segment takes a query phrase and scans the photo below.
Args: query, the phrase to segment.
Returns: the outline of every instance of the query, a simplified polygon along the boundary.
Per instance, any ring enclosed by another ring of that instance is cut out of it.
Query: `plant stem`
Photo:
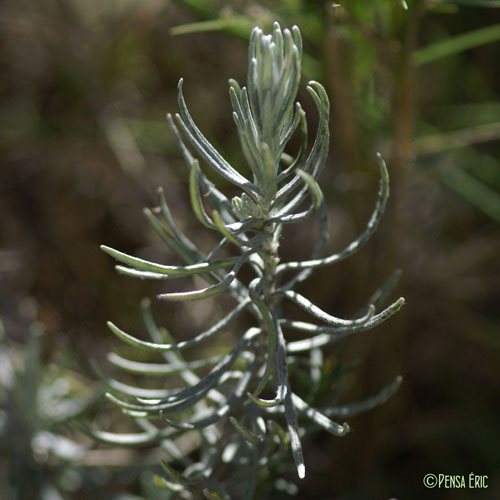
[[[266,236],[262,246],[262,251],[260,254],[264,264],[264,268],[262,281],[263,285],[262,290],[264,302],[273,310],[276,305],[277,298],[274,294],[276,286],[276,268],[279,262],[278,249],[279,251],[279,243],[275,235],[277,227],[277,223],[266,223],[263,230]]]

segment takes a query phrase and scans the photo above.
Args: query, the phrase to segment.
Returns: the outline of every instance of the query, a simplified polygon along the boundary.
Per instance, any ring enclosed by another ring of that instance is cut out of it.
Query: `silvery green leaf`
[[[222,357],[218,364],[197,384],[165,398],[165,402],[170,402],[184,399],[215,384],[222,375],[234,362],[240,354],[244,347],[246,347],[251,339],[260,333],[260,329],[256,328],[251,328],[244,334],[242,338],[228,354]]]
[[[166,460],[160,460],[164,470],[171,480],[172,480],[176,483],[179,483],[185,485],[190,485],[197,484],[199,481],[196,479],[186,477],[176,471],[170,466]]]
[[[230,415],[229,420],[235,428],[243,437],[248,442],[253,445],[257,445],[262,442],[262,438],[256,435],[247,429],[234,417]]]
[[[372,295],[368,301],[368,303],[373,305],[378,306],[382,304],[386,298],[394,288],[398,282],[402,274],[401,270],[399,269],[394,271],[384,284]]]
[[[146,389],[129,385],[105,375],[101,370],[96,363],[92,363],[93,369],[104,383],[111,389],[112,389],[128,396],[148,398],[164,398],[171,394],[173,390],[159,389]]]
[[[310,377],[312,384],[312,390],[315,391],[318,387],[320,383],[322,378],[323,360],[323,352],[319,349],[312,349],[310,352],[310,357],[309,361],[310,365]]]
[[[167,417],[165,413],[164,413],[161,409],[159,413],[161,420],[162,420],[170,426],[176,429],[183,430],[191,430],[195,428],[192,424],[185,422],[177,422]]]
[[[301,167],[302,170],[312,174],[314,178],[318,177],[325,162],[329,147],[329,100],[323,87],[318,82],[310,81],[307,89],[312,96],[318,109],[320,117],[320,121],[315,141],[307,159]],[[276,202],[280,202],[300,185],[300,177],[296,177],[287,184],[278,190],[276,197]]]
[[[188,263],[196,262],[203,259],[201,254],[194,243],[178,228],[171,214],[165,198],[163,189],[159,187],[158,192],[159,210],[172,234],[176,239],[187,256],[188,257],[183,259]]]
[[[373,328],[388,319],[398,311],[404,305],[404,298],[400,299],[380,313],[376,315],[369,321],[364,324],[360,324],[356,326],[338,327],[329,328],[302,322],[290,321],[284,321],[282,326],[291,327],[303,331],[320,334],[308,339],[290,342],[287,346],[288,353],[296,352],[300,352],[323,346],[342,339],[355,333],[365,331]]]
[[[157,219],[153,213],[148,208],[144,208],[143,212],[148,221],[151,225],[154,230],[160,237],[169,247],[171,250],[185,261],[191,263],[196,261],[189,252],[174,236],[169,233]]]
[[[276,322],[272,315],[272,314],[268,307],[264,302],[264,301],[255,295],[251,297],[253,303],[258,309],[264,323],[266,329],[267,339],[267,350],[266,367],[263,375],[256,388],[251,394],[256,398],[261,393],[271,376],[275,360],[275,356],[278,339],[278,332]]]
[[[296,197],[273,217],[267,221],[270,222],[277,222],[281,224],[294,224],[302,222],[310,218],[313,214],[321,205],[322,193],[317,184],[307,183],[305,189],[298,193]],[[313,196],[313,202],[307,210],[297,213],[288,213],[291,211],[302,202],[306,191],[311,191]],[[308,176],[314,183],[316,182],[312,176]],[[302,174],[307,175],[304,171]],[[296,174],[300,174],[298,170]]]
[[[277,180],[279,184],[288,177],[287,176],[294,172],[294,170],[301,165],[306,153],[307,148],[308,134],[307,126],[306,115],[304,111],[301,107],[299,103],[297,103],[297,107],[296,116],[300,124],[301,128],[301,142],[299,151],[295,159],[290,163],[289,167],[284,170],[279,174]],[[289,138],[287,135],[283,140],[284,144],[285,145],[291,137],[291,133]],[[295,127],[292,123],[290,130],[293,134]]]
[[[150,363],[134,361],[124,358],[113,352],[108,354],[107,359],[114,365],[128,372],[145,375],[158,376],[170,375],[175,374],[187,369],[194,370],[206,367],[216,363],[220,360],[220,356],[216,356],[184,363]]]
[[[299,431],[296,414],[295,407],[293,402],[291,393],[289,388],[284,401],[285,413],[292,452],[296,467],[298,476],[302,480],[305,476],[305,467],[301,444],[299,435]]]
[[[262,168],[262,189],[264,193],[264,198],[263,203],[270,205],[276,193],[276,168],[277,162],[273,159],[271,149],[267,143],[261,142]]]
[[[166,439],[174,437],[175,433],[173,429],[161,430],[156,432],[128,433],[116,433],[96,430],[91,428],[85,428],[85,432],[95,439],[101,442],[121,446],[142,446],[156,444]]]
[[[321,257],[329,237],[328,224],[328,215],[324,202],[320,207],[320,233],[319,238],[314,247],[311,257],[313,260]],[[288,290],[293,288],[296,283],[300,283],[308,278],[314,270],[312,267],[299,272],[287,282],[280,287],[283,290]],[[374,301],[373,303],[376,307],[377,304]]]
[[[210,328],[192,339],[175,343],[164,344],[156,342],[148,342],[140,340],[118,328],[117,326],[110,322],[107,323],[108,327],[120,338],[134,347],[156,352],[162,352],[176,350],[181,350],[198,344],[214,335],[223,329],[243,311],[250,304],[250,299],[247,300],[237,305],[232,311]]]
[[[300,102],[295,102],[295,113],[293,119],[290,124],[288,128],[283,130],[282,135],[280,138],[280,149],[283,150],[288,142],[289,142],[296,129],[299,124],[305,122],[305,113],[301,106]]]
[[[178,493],[183,491],[184,487],[180,484],[174,483],[163,478],[155,474],[154,478],[154,482],[156,486],[160,488],[165,489],[174,493]]]
[[[274,357],[275,368],[276,378],[277,376],[276,385],[277,385],[275,398],[271,400],[267,400],[257,397],[250,393],[248,393],[248,397],[255,403],[260,406],[267,408],[278,406],[282,403],[289,389],[288,375],[287,358],[286,343],[279,322],[275,322],[274,327],[276,339],[276,347]],[[268,353],[269,358],[267,358],[272,360]]]
[[[125,342],[139,348],[162,353],[164,364],[134,361],[115,355],[108,357],[114,365],[135,374],[178,375],[182,386],[174,389],[136,387],[108,377],[106,383],[123,396],[124,400],[110,393],[105,396],[133,418],[143,433],[127,435],[100,432],[99,439],[116,444],[134,445],[164,442],[189,432],[200,439],[194,460],[174,449],[175,461],[184,464],[183,473],[166,464],[167,479],[156,479],[165,487],[179,491],[193,489],[199,494],[207,484],[206,498],[220,498],[213,490],[215,468],[218,461],[245,467],[247,484],[243,496],[247,500],[255,496],[258,466],[269,467],[283,460],[283,454],[290,443],[299,478],[304,478],[305,470],[297,414],[336,435],[343,435],[349,430],[347,424],[340,425],[330,419],[335,413],[354,414],[384,400],[394,391],[400,380],[363,403],[319,411],[291,392],[287,367],[305,363],[315,386],[321,381],[322,356],[319,347],[376,326],[391,316],[404,305],[402,298],[376,315],[374,304],[380,304],[394,283],[394,277],[372,296],[367,306],[350,321],[332,316],[292,289],[297,283],[306,279],[315,268],[341,261],[362,247],[375,230],[384,210],[389,192],[387,169],[380,156],[381,184],[375,209],[364,232],[341,252],[322,258],[328,235],[327,211],[317,180],[326,161],[329,145],[329,100],[324,88],[312,80],[307,88],[319,113],[319,123],[315,139],[309,154],[305,113],[296,99],[300,78],[302,41],[298,27],[283,30],[274,22],[272,33],[266,36],[260,28],[253,29],[250,39],[247,88],[230,79],[229,95],[244,157],[253,176],[252,182],[230,165],[208,141],[191,118],[184,99],[181,79],[178,88],[179,114],[175,116],[179,131],[170,115],[168,119],[190,173],[190,197],[194,213],[204,226],[218,231],[223,236],[207,256],[179,230],[167,206],[163,192],[159,190],[159,208],[144,211],[154,230],[187,265],[169,266],[147,261],[104,247],[105,251],[121,262],[117,269],[128,276],[157,279],[198,275],[208,282],[205,288],[178,293],[168,293],[158,296],[169,300],[195,300],[226,292],[239,302],[232,311],[210,328],[190,340],[175,343],[169,333],[157,327],[147,303],[143,307],[144,323],[152,341],[141,341],[109,323],[110,329]],[[320,234],[309,260],[279,264],[280,231],[287,224],[305,221],[318,209],[320,213]],[[210,359],[184,360],[180,350],[196,345],[220,332],[244,310],[250,311],[260,328],[249,328],[226,355]],[[241,190],[230,202],[200,170],[198,162],[187,146],[188,142],[195,153],[218,174]],[[285,299],[305,310],[323,325],[281,318],[282,304]],[[300,148],[295,157],[283,151],[300,125]],[[256,276],[247,287],[235,277],[245,262]],[[309,338],[286,342],[281,328],[290,328],[308,334]],[[235,431],[253,446],[244,446],[244,440],[226,437],[223,421],[229,416]],[[264,418],[285,416],[288,433],[271,421],[265,425]],[[219,258],[230,244],[241,251],[240,256]],[[277,391],[273,399],[263,399],[258,396],[269,385]],[[284,283],[279,274],[294,269],[294,276]],[[158,413],[168,427],[159,430]],[[208,374],[193,371],[208,365]],[[310,356],[288,355],[311,350]],[[162,214],[166,227],[156,216]],[[256,405],[248,405],[247,397]]]
[[[260,142],[268,143],[273,161],[276,165],[285,145],[280,143],[280,138],[285,134],[293,119],[293,107],[298,88],[300,77],[300,52],[290,31],[286,29],[282,32],[278,24],[275,24],[273,34],[265,36],[260,28],[255,28],[252,33],[249,46],[248,94],[249,106],[251,113],[255,120],[255,124]]]
[[[237,128],[243,153],[254,175],[254,182],[256,181],[257,185],[262,185],[262,179],[260,175],[261,165],[261,157],[259,149],[259,139],[257,131],[249,105],[248,100],[247,93],[245,88],[237,90],[235,86],[236,82],[230,81],[232,84],[229,92],[232,105],[234,110],[233,115]]]
[[[157,295],[159,299],[175,301],[183,301],[203,299],[226,291],[230,286],[240,268],[247,260],[248,254],[244,254],[237,262],[233,268],[226,276],[223,280],[215,284],[205,288],[186,292],[179,292],[165,293]]]
[[[329,110],[330,106],[328,96],[323,86],[319,83],[315,81],[310,81],[308,85],[307,89],[313,98],[320,114],[320,121],[316,139],[310,154],[304,165],[303,170],[307,172],[312,171],[314,178],[318,177],[324,165],[329,149]]]
[[[172,393],[172,389],[146,389],[139,387],[129,385],[119,381],[110,377],[101,376],[101,378],[106,384],[109,388],[126,395],[131,397],[150,398],[157,398],[159,399],[167,397]]]
[[[210,202],[217,206],[222,206],[231,213],[231,206],[228,199],[215,187],[213,183],[209,181],[205,175],[201,173],[200,177],[200,181],[203,192]],[[173,133],[185,162],[189,169],[191,169],[194,160],[193,156],[184,143],[175,124],[171,114],[167,113],[167,120]]]
[[[227,163],[203,135],[195,124],[190,115],[183,97],[182,89],[183,79],[180,79],[178,86],[178,99],[181,115],[176,115],[176,119],[193,146],[208,164],[224,178],[247,192],[258,195],[259,191],[257,187],[250,182]]]
[[[235,235],[227,228],[225,226],[217,210],[213,210],[212,214],[213,220],[217,228],[226,239],[234,244],[239,247],[243,247],[245,243],[239,238]]]
[[[387,169],[385,163],[380,155],[378,155],[379,163],[381,174],[381,181],[378,199],[374,210],[364,232],[356,240],[351,243],[342,251],[322,259],[315,259],[307,261],[295,262],[289,262],[278,266],[278,273],[292,269],[303,269],[320,267],[332,264],[343,260],[351,255],[361,248],[375,231],[382,216],[386,205],[389,194],[389,179]]]
[[[315,179],[311,175],[304,171],[297,169],[296,172],[302,179],[307,185],[309,189],[312,194],[314,201],[314,208],[317,209],[319,208],[323,200],[323,194],[319,185]]]
[[[241,258],[235,257],[218,261],[206,262],[202,262],[188,266],[170,266],[159,264],[135,257],[129,255],[101,244],[101,249],[109,255],[119,261],[129,265],[137,269],[147,271],[143,277],[149,278],[153,277],[157,274],[161,274],[165,277],[173,278],[178,277],[182,277],[194,275],[236,264]],[[153,274],[148,276],[148,272]],[[139,273],[135,275],[141,277]]]
[[[251,364],[242,376],[234,392],[227,400],[220,402],[220,406],[215,409],[206,409],[202,412],[196,413],[196,418],[192,420],[182,423],[193,429],[203,429],[210,426],[218,422],[222,419],[239,404],[240,404],[244,396],[244,392],[249,384],[251,378],[254,374],[254,369]],[[166,412],[160,411],[164,419],[166,416]],[[221,379],[224,377],[224,374]]]
[[[225,213],[227,212],[232,218],[236,217],[232,210],[231,205],[226,196],[217,189],[214,185],[202,172],[200,175],[200,182],[203,193],[211,204],[216,207],[221,209],[223,208]],[[175,138],[183,156],[185,162],[189,169],[191,169],[194,159],[182,140],[182,139],[170,113],[167,115],[167,119],[172,130]]]
[[[206,212],[204,208],[199,189],[199,174],[200,170],[198,161],[194,160],[190,173],[189,180],[189,185],[190,197],[193,211],[198,219],[204,226],[208,228],[213,229],[215,226],[214,222],[210,219]]]
[[[300,58],[302,55],[302,51],[303,47],[301,34],[299,28],[295,24],[292,28],[292,35],[296,46],[298,50],[299,56]]]
[[[329,416],[336,417],[341,417],[345,418],[352,417],[361,413],[372,409],[388,400],[398,389],[402,383],[403,379],[399,374],[392,383],[382,389],[379,393],[372,396],[365,400],[360,402],[337,407],[324,409],[324,413]]]
[[[251,339],[260,333],[260,329],[252,328],[247,331],[243,337],[228,354],[224,356],[218,364],[202,379],[196,384],[180,391],[160,401],[156,400],[140,400],[142,404],[130,404],[108,393],[106,396],[109,400],[118,406],[125,409],[152,412],[156,412],[163,410],[167,413],[179,411],[194,404],[206,395],[207,392],[217,384],[219,379],[225,371],[227,371],[240,355],[243,348],[247,346]]]
[[[273,22],[273,40],[276,46],[276,56],[278,68],[283,65],[284,52],[283,39],[283,35],[280,26],[278,22]]]
[[[154,320],[151,310],[149,298],[141,301],[141,310],[143,319],[147,332],[153,343],[158,344],[166,342],[173,343],[172,337],[166,329],[162,328],[158,328]],[[174,364],[185,363],[187,367],[178,374],[180,378],[187,386],[197,384],[200,379],[188,366],[182,355],[181,351],[179,349],[175,350],[165,350],[160,352],[167,362]],[[223,404],[226,398],[216,390],[211,390],[206,396],[217,404]],[[224,320],[230,321],[231,315],[237,311],[233,311],[229,314],[230,318],[226,317],[219,321],[218,325],[224,324]],[[202,409],[204,409],[205,404],[201,402],[197,405]],[[217,325],[214,325],[210,330],[216,329]],[[188,348],[188,345],[183,346]],[[191,339],[193,342],[195,339]]]
[[[339,424],[330,420],[327,416],[323,414],[309,405],[296,394],[292,394],[292,400],[298,412],[304,415],[320,427],[326,430],[336,436],[345,436],[350,430],[348,424]]]
[[[326,313],[303,296],[293,291],[289,290],[283,292],[283,295],[294,302],[307,312],[328,324],[337,327],[353,327],[367,324],[374,314],[375,310],[373,304],[369,307],[367,312],[363,317],[351,320],[347,320],[335,317]]]

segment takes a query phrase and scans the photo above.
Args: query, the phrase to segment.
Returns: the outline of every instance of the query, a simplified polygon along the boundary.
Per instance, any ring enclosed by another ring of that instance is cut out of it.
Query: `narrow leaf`
[[[193,146],[212,168],[225,178],[230,182],[240,187],[248,193],[259,194],[258,188],[244,177],[228,164],[203,135],[195,124],[190,115],[185,102],[182,91],[183,80],[180,78],[178,86],[178,99],[181,115],[176,115],[177,120]]]
[[[298,305],[308,313],[325,322],[332,326],[343,327],[358,326],[367,324],[374,314],[375,310],[374,306],[372,305],[368,308],[368,312],[363,317],[351,320],[347,320],[335,317],[325,312],[303,296],[293,291],[289,290],[282,293],[288,298]]]
[[[183,430],[191,430],[195,427],[190,423],[180,422],[176,422],[171,419],[167,417],[163,410],[160,410],[159,414],[161,419],[162,420],[170,426],[176,429]]]
[[[248,259],[248,252],[242,256],[231,271],[227,275],[223,280],[216,284],[205,288],[186,292],[179,292],[167,293],[156,295],[160,299],[175,301],[180,301],[197,300],[207,298],[217,294],[225,292],[230,286],[240,268]]]
[[[323,194],[319,185],[315,179],[309,174],[299,169],[295,172],[304,180],[313,196],[315,209],[319,208],[323,200]]]
[[[213,220],[216,226],[223,236],[233,243],[239,247],[243,246],[244,242],[236,236],[227,228],[225,226],[218,211],[213,209],[212,214]]]
[[[459,35],[450,37],[445,40],[428,46],[418,50],[413,55],[413,62],[417,65],[423,65],[475,47],[500,40],[500,24],[495,24],[490,26],[481,28]]]
[[[156,274],[162,274],[167,277],[183,277],[202,273],[208,271],[214,270],[233,265],[241,258],[236,257],[210,262],[203,262],[187,266],[171,266],[159,264],[149,261],[134,257],[104,245],[100,245],[102,250],[117,260],[138,269],[153,273],[153,275],[145,273],[144,277],[150,277]]]
[[[299,478],[302,479],[305,477],[305,467],[300,439],[295,407],[291,395],[290,389],[289,389],[284,401],[285,411],[285,417],[287,422],[292,452]]]
[[[361,413],[372,409],[386,402],[398,389],[401,385],[403,380],[402,376],[397,376],[395,380],[390,384],[382,389],[379,393],[361,402],[327,409],[324,411],[327,415],[335,417],[344,417],[342,418],[352,417]]]
[[[151,351],[160,352],[175,350],[180,350],[189,347],[191,347],[213,336],[224,328],[244,310],[249,304],[251,300],[248,299],[240,304],[223,318],[210,328],[190,340],[180,342],[176,344],[164,344],[156,342],[149,342],[140,340],[133,336],[125,332],[109,321],[107,324],[111,331],[120,338],[132,346]]]
[[[289,353],[306,351],[315,348],[320,347],[339,340],[358,332],[369,330],[388,319],[398,311],[404,305],[405,299],[401,298],[383,311],[375,316],[368,322],[357,326],[337,327],[322,327],[308,323],[292,321],[283,321],[281,325],[304,331],[320,334],[308,339],[298,341],[288,342],[287,349]]]
[[[208,216],[204,208],[199,188],[199,174],[200,170],[198,161],[194,160],[190,173],[189,180],[189,185],[190,197],[193,210],[196,216],[201,223],[206,227],[212,229],[216,226]]]
[[[231,423],[235,428],[243,437],[248,442],[253,445],[257,445],[262,442],[262,438],[259,437],[247,429],[234,417],[230,415],[229,419]]]
[[[277,269],[278,274],[287,270],[296,269],[301,269],[315,268],[324,266],[339,262],[353,254],[364,245],[375,231],[382,216],[389,196],[389,178],[386,165],[382,157],[378,155],[379,164],[381,175],[381,181],[378,199],[374,210],[364,232],[354,241],[343,250],[326,258],[309,260],[298,262],[290,262],[279,265]]]
[[[203,494],[207,500],[230,500],[228,496],[226,495],[223,496],[219,493],[215,491],[209,490],[208,488],[204,488],[206,489],[203,489]]]
[[[162,459],[161,463],[164,469],[167,474],[174,482],[179,483],[185,485],[195,485],[199,483],[199,480],[191,479],[193,478],[188,478],[184,476],[176,471],[170,466],[166,460]]]
[[[156,486],[160,488],[165,489],[174,493],[178,493],[183,491],[185,489],[182,485],[171,482],[155,474],[154,478],[154,482]]]
[[[177,363],[171,364],[163,363],[149,363],[133,361],[122,357],[114,353],[109,353],[107,357],[112,364],[128,372],[145,375],[158,376],[164,376],[178,373],[186,369],[190,369],[190,370],[202,368],[216,363],[220,360],[220,356],[217,356],[199,360],[183,363]]]
[[[298,411],[303,414],[311,420],[317,425],[334,435],[340,437],[346,435],[350,430],[348,423],[340,424],[332,421],[326,416],[317,410],[308,405],[305,401],[295,394],[292,394],[292,399],[295,406]]]

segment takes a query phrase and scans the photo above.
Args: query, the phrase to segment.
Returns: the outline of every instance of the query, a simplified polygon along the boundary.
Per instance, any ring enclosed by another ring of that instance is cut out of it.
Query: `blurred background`
[[[228,77],[245,83],[247,38],[254,24],[269,29],[275,19],[287,28],[297,23],[304,37],[303,85],[312,78],[325,84],[331,100],[331,154],[320,180],[332,219],[329,251],[339,250],[362,231],[376,199],[378,180],[375,152],[383,152],[391,177],[391,199],[380,229],[367,247],[337,267],[317,272],[300,290],[325,310],[340,316],[353,314],[396,268],[404,272],[394,294],[405,296],[408,303],[396,317],[376,330],[330,350],[330,364],[342,359],[346,373],[334,387],[341,389],[340,402],[358,401],[374,393],[401,373],[405,384],[385,405],[350,421],[354,432],[341,439],[318,432],[304,448],[309,472],[296,498],[341,499],[500,499],[500,353],[500,2],[496,0],[339,0],[340,7],[321,0],[244,1],[202,0],[86,0],[4,0],[0,2],[0,384],[0,498],[15,499],[159,498],[140,467],[159,462],[155,450],[115,450],[95,445],[67,421],[83,412],[105,429],[118,414],[102,397],[89,359],[105,362],[106,352],[118,342],[104,325],[109,318],[131,332],[140,331],[139,299],[157,294],[158,285],[120,277],[98,246],[103,243],[135,255],[171,262],[172,257],[145,223],[141,208],[156,204],[156,187],[163,186],[177,223],[206,249],[215,242],[190,213],[186,170],[165,119],[166,112],[177,112],[176,86],[182,75],[186,100],[199,127],[231,163],[242,164],[228,97]],[[164,321],[180,339],[211,321],[220,306],[211,301],[198,306],[154,305]],[[426,489],[421,482],[426,473],[472,474],[488,475],[488,489]],[[282,259],[306,255],[315,225],[285,233]],[[304,85],[299,94],[314,134],[317,114]]]

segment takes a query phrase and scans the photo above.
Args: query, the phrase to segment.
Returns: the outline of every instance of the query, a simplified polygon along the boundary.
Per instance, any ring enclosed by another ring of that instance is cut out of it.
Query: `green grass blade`
[[[482,45],[500,40],[500,24],[496,24],[490,26],[471,31],[466,33],[451,37],[443,41],[427,46],[416,51],[413,55],[412,59],[414,64],[418,65],[422,65],[437,61],[441,59]]]
[[[500,0],[440,0],[438,4],[451,5],[460,5],[470,7],[496,8],[500,8]]]
[[[444,182],[470,203],[497,222],[500,223],[500,194],[486,184],[478,180],[460,168],[455,168],[447,171],[443,176]]]

